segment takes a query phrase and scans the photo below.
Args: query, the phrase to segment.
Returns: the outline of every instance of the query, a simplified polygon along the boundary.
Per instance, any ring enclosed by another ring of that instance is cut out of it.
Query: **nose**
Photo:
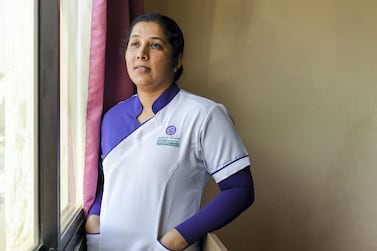
[[[147,58],[147,56],[145,55],[139,55],[138,54],[137,59],[146,60]]]
[[[148,59],[148,54],[146,46],[141,46],[138,51],[137,54],[137,59],[146,60]]]

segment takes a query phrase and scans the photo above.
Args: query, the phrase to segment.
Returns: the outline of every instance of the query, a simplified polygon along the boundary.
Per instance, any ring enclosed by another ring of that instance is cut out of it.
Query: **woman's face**
[[[128,73],[131,79],[135,84],[139,90],[152,91],[157,91],[166,89],[173,82],[174,76],[174,69],[177,65],[173,65],[173,61],[172,57],[173,51],[172,47],[159,24],[154,22],[139,22],[134,26],[130,35],[129,42],[126,51],[125,56]]]

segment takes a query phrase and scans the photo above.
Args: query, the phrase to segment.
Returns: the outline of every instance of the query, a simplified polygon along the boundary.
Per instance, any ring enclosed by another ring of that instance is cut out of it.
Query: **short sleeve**
[[[207,172],[212,176],[217,183],[218,183],[235,173],[250,165],[249,155],[225,107],[220,104],[216,104],[209,112],[202,126],[200,136],[200,149]]]

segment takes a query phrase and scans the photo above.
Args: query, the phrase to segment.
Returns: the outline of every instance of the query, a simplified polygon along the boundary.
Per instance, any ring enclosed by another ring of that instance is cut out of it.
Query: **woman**
[[[102,201],[100,193],[89,214],[86,226],[88,241],[88,250],[128,250],[132,251],[185,250],[196,251],[200,250],[198,240],[206,234],[227,224],[252,204],[254,198],[253,184],[249,167],[250,163],[248,154],[237,133],[232,122],[223,106],[212,101],[181,90],[176,83],[183,71],[183,59],[184,41],[182,32],[173,19],[154,13],[140,16],[132,23],[125,53],[125,57],[128,73],[137,89],[137,94],[113,107],[105,114],[102,124],[102,150],[104,181]],[[218,184],[221,192],[204,207],[199,209],[204,189],[211,176]]]

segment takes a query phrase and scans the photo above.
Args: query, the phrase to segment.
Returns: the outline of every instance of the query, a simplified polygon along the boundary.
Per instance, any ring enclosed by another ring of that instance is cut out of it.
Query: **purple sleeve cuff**
[[[99,170],[98,182],[97,187],[96,198],[94,202],[89,210],[88,215],[98,215],[99,217],[101,210],[102,197],[103,191],[103,176],[102,169]]]
[[[88,215],[90,216],[91,215],[98,215],[99,217],[101,209],[102,195],[102,191],[101,193],[97,193],[96,199],[95,200],[89,211]]]
[[[206,233],[211,232],[224,226],[233,220],[253,203],[254,199],[253,181],[249,167],[248,167],[222,181],[218,184],[220,188],[221,192],[204,207],[188,219],[176,227],[176,228],[189,244],[190,245],[204,236]]]

